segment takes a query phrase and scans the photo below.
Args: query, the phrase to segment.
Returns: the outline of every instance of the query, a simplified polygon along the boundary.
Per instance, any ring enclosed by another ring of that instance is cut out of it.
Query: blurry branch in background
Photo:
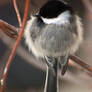
[[[72,56],[74,55],[70,56],[70,60],[71,59],[76,63],[85,69],[91,72],[92,75],[92,66],[91,66],[86,63],[84,63],[84,61],[78,57],[76,56]]]
[[[18,35],[18,29],[15,27],[2,20],[0,20],[0,29],[7,35],[12,38],[15,38],[16,39]]]
[[[88,18],[92,20],[92,5],[90,0],[82,0],[83,4],[84,4],[85,8],[87,11]]]
[[[13,0],[14,8],[16,12],[16,13],[19,23],[20,28],[22,26],[22,22],[20,14],[16,3],[16,0]]]
[[[11,64],[16,52],[16,50],[21,40],[24,30],[26,23],[29,9],[30,0],[26,0],[26,6],[25,4],[26,7],[25,8],[23,22],[22,27],[20,29],[19,35],[14,46],[9,58],[7,63],[5,67],[3,76],[1,80],[1,92],[4,92],[5,90],[6,81],[9,69]]]

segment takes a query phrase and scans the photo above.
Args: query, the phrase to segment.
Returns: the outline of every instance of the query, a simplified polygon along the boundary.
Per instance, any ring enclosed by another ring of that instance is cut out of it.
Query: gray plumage
[[[80,44],[82,41],[82,34],[83,36],[82,32],[81,23],[79,17],[75,15],[76,16],[74,16],[70,19],[67,20],[69,21],[61,25],[51,24],[41,24],[44,26],[40,27],[41,25],[39,27],[39,22],[36,22],[39,20],[35,17],[32,17],[32,19],[28,21],[25,31],[25,35],[27,46],[28,44],[29,49],[31,49],[34,54],[39,57],[50,56],[54,56],[56,57],[61,56],[67,54],[71,54],[75,52],[78,48]],[[77,24],[78,23],[80,24]]]
[[[81,43],[83,39],[83,33],[82,24],[79,17],[72,11],[71,7],[64,3],[57,0],[58,1],[50,1],[45,5],[41,8],[40,13],[41,14],[37,13],[39,14],[35,16],[31,16],[31,19],[28,21],[26,26],[24,35],[26,43],[28,46],[29,50],[31,50],[36,57],[40,57],[45,59],[48,67],[47,70],[47,74],[46,79],[44,92],[57,92],[59,91],[58,84],[58,75],[59,67],[61,70],[61,74],[64,75],[67,69],[68,62],[68,58],[71,54],[75,53]],[[55,15],[53,15],[54,13],[55,10]],[[53,9],[55,8],[56,10]]]

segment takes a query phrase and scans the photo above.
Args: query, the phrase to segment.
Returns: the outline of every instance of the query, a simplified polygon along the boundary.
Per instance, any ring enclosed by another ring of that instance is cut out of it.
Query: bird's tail
[[[55,68],[49,67],[47,65],[47,72],[46,76],[45,87],[44,92],[58,92],[59,88],[57,87],[59,86],[58,81],[58,63],[57,61],[54,67]]]
[[[44,57],[46,58],[47,68],[47,72],[46,76],[45,87],[44,92],[59,92],[59,80],[58,76],[59,72],[58,74],[59,70],[61,70],[61,75],[64,75],[67,69],[68,63],[68,55],[60,57],[57,58],[53,57]]]

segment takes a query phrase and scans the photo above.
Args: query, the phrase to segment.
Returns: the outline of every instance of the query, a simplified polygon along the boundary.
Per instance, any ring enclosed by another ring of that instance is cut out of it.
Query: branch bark
[[[29,9],[30,0],[26,0],[26,5],[24,13],[23,24],[21,29],[20,30],[19,35],[13,49],[7,63],[4,71],[3,78],[1,80],[1,92],[4,92],[5,90],[5,86],[8,73],[10,66],[15,55],[16,51],[17,48],[21,40],[24,30],[26,23]]]

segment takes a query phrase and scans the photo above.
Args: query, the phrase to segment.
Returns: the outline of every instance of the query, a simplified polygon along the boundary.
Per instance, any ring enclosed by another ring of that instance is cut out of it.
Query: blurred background
[[[44,85],[45,81],[45,73],[46,67],[42,60],[39,59],[39,60],[34,57],[31,52],[28,52],[28,50],[24,42],[24,40],[23,38],[18,48],[15,56],[12,63],[8,74],[6,91],[4,92],[43,92]],[[66,1],[74,8],[77,13],[82,19],[84,31],[84,41],[82,45],[81,45],[79,49],[76,53],[76,55],[82,59],[87,63],[92,66],[92,0],[64,0]],[[92,92],[92,76],[85,70],[80,67],[77,69],[74,67],[69,66],[68,69],[67,73],[64,76],[62,80],[60,76],[60,92]],[[14,39],[10,38],[1,31],[3,30],[0,30],[0,79],[2,76],[4,68],[9,56],[14,45],[15,41]],[[1,19],[16,27],[18,27],[19,24],[18,23],[16,14],[14,8],[13,4],[13,0],[0,0],[0,19]],[[44,3],[48,1],[49,0],[31,0],[30,7],[30,13],[33,14],[37,12]],[[24,7],[25,5],[25,0],[17,0],[18,7],[21,15],[21,18],[23,18]],[[30,14],[29,15],[30,17]]]

